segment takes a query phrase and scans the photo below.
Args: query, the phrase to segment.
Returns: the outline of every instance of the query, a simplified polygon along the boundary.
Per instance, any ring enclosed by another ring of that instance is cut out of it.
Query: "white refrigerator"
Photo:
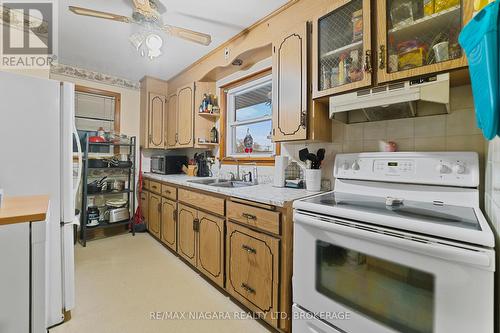
[[[74,84],[8,73],[0,72],[0,186],[8,196],[46,194],[50,195],[50,217],[47,222],[46,239],[45,309],[32,309],[46,315],[46,328],[64,321],[64,312],[72,309],[75,303],[74,288],[74,248],[73,225],[75,221],[75,207],[76,189],[79,184],[73,180],[73,139],[77,137],[74,116]]]

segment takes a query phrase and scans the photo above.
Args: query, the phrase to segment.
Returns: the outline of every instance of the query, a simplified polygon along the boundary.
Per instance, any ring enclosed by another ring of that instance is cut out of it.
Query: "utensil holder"
[[[319,192],[321,189],[321,169],[306,169],[305,174],[306,187],[307,191],[315,192]]]

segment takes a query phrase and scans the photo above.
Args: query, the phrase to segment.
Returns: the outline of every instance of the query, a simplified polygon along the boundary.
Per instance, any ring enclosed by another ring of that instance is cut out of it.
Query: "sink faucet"
[[[253,183],[251,184],[257,185],[258,183],[258,172],[257,163],[255,162],[251,162],[249,163],[245,163],[242,165],[252,165],[253,167],[252,171],[249,172],[243,175],[243,179],[245,182],[248,176],[248,182]]]
[[[240,175],[240,163],[238,159],[230,156],[227,156],[219,160],[219,173],[218,177],[220,178],[222,163],[223,161],[227,160],[231,160],[237,163],[237,170],[236,175],[232,172],[230,172],[231,176],[231,180],[237,180],[237,181],[241,180]]]

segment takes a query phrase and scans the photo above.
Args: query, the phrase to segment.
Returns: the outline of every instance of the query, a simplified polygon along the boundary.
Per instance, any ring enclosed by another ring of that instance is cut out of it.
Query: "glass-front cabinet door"
[[[331,7],[313,21],[313,99],[363,87],[372,85],[371,64],[371,43],[370,0],[335,0]]]
[[[463,51],[458,44],[458,37],[462,27],[472,16],[473,8],[473,1],[464,0],[381,0],[377,2],[377,16],[378,66],[377,79],[378,83],[397,80],[459,68],[468,65]]]

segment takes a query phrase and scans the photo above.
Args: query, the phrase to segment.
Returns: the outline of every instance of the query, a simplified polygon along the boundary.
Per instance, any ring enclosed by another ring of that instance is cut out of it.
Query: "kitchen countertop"
[[[45,221],[49,205],[49,196],[45,195],[41,195],[37,196],[29,196],[7,197],[3,199],[2,207],[0,209],[0,225],[5,225],[17,223],[32,222]]]
[[[288,202],[293,201],[320,193],[318,192],[309,192],[304,189],[278,188],[271,185],[273,184],[261,184],[253,186],[234,188],[224,188],[211,186],[189,182],[191,180],[209,179],[210,178],[193,177],[182,174],[168,175],[163,175],[148,173],[144,173],[144,177],[150,179],[169,183],[177,185],[216,193],[228,196],[252,201],[282,207]]]

